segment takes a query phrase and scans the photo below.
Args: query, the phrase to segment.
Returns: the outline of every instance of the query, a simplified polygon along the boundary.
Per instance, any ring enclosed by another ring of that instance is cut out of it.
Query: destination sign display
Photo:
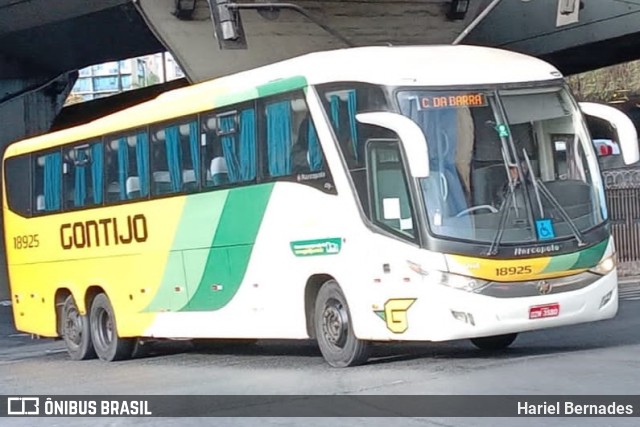
[[[485,95],[481,93],[456,93],[454,94],[438,94],[420,95],[418,98],[418,103],[421,109],[451,108],[472,107],[480,107],[487,106],[487,100]]]

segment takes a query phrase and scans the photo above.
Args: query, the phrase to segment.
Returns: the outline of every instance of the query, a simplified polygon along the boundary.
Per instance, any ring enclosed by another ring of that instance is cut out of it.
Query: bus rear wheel
[[[368,357],[368,342],[357,339],[354,333],[348,306],[345,298],[337,282],[331,280],[324,283],[320,289],[315,302],[314,323],[317,340],[321,353],[328,364],[334,367],[341,367],[356,366],[365,362]]]
[[[487,337],[475,338],[471,339],[471,342],[478,348],[484,350],[489,350],[493,351],[505,349],[511,345],[517,337],[517,333],[510,334],[500,335]]]
[[[105,294],[98,294],[94,299],[91,308],[90,318],[91,332],[91,336],[96,354],[101,360],[108,361],[113,361],[126,359],[131,357],[135,343],[135,339],[122,338],[118,336],[115,316],[111,305],[108,298]]]
[[[69,295],[66,299],[63,306],[61,316],[61,334],[65,343],[67,351],[72,360],[84,360],[96,357],[91,338],[88,316],[80,314],[78,308],[72,295]]]

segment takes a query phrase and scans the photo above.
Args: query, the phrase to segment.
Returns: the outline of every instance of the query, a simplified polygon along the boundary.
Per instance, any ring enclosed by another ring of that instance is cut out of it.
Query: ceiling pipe
[[[498,6],[498,4],[503,0],[493,0],[469,25],[464,29],[452,43],[454,45],[458,44],[474,29],[479,25],[481,21],[485,19],[488,14],[492,12],[494,8]]]

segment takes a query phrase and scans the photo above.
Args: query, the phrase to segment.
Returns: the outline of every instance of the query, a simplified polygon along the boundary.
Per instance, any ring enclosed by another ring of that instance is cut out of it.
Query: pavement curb
[[[21,343],[14,345],[3,340],[3,347],[0,351],[0,363],[34,357],[40,357],[44,354],[45,355],[61,353],[66,351],[64,344],[61,340],[45,339],[40,340],[34,339],[32,343]]]
[[[619,286],[629,286],[640,285],[640,277],[638,276],[634,276],[632,277],[623,277],[618,279],[618,282]]]

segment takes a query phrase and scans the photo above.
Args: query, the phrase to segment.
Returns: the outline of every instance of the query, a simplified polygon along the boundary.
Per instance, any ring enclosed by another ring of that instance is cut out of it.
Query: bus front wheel
[[[355,366],[366,362],[368,355],[368,342],[357,339],[354,333],[348,306],[345,298],[337,282],[330,280],[323,284],[316,298],[314,318],[315,332],[320,350],[325,360],[333,367],[342,367]]]
[[[94,348],[98,357],[102,360],[107,361],[112,361],[126,359],[131,357],[135,343],[135,339],[122,338],[118,336],[115,316],[111,305],[107,296],[101,293],[95,297],[91,306],[90,320],[91,330],[91,336]]]
[[[515,333],[509,334],[485,337],[471,339],[471,342],[478,348],[484,350],[492,350],[490,351],[500,350],[504,349],[508,347],[513,343],[518,334]]]
[[[61,314],[61,334],[65,343],[67,351],[72,360],[83,360],[95,358],[96,354],[94,350],[91,338],[88,316],[80,314],[78,308],[72,295],[69,295],[66,299],[63,306]]]

